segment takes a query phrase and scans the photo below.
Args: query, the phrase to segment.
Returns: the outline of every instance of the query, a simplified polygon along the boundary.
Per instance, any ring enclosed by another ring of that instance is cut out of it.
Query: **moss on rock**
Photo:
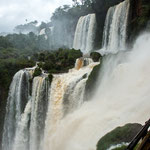
[[[116,145],[124,142],[127,143],[128,143],[132,140],[142,127],[142,125],[136,123],[134,124],[127,124],[122,127],[118,127],[113,130],[112,131],[108,133],[100,139],[97,145],[97,150],[105,150],[112,146],[112,145]]]
[[[98,62],[102,56],[101,55],[100,53],[96,52],[92,52],[91,51],[90,56],[93,60],[94,62]]]
[[[48,78],[50,83],[50,85],[53,79],[53,75],[50,73],[48,76]]]
[[[99,65],[95,66],[92,71],[88,78],[88,79],[86,83],[85,92],[85,100],[87,100],[91,99],[91,96],[94,95],[95,90],[97,83],[96,85],[99,74],[99,72],[101,65],[100,63]]]
[[[37,76],[40,76],[42,72],[40,68],[38,67],[36,68],[35,69],[33,74],[33,78]]]

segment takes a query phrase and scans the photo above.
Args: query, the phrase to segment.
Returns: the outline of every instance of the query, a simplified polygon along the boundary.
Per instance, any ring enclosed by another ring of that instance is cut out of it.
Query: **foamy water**
[[[47,136],[48,141],[45,150],[51,150],[49,149],[58,150],[95,150],[98,140],[109,131],[110,131],[116,127],[128,123],[143,123],[149,118],[150,114],[150,74],[150,51],[149,47],[150,43],[150,35],[148,34],[140,37],[135,44],[134,49],[130,52],[126,53],[126,58],[123,58],[123,55],[119,55],[116,57],[122,57],[122,61],[117,65],[113,65],[117,62],[115,62],[102,66],[105,68],[104,72],[107,72],[111,68],[112,71],[111,74],[104,74],[104,79],[103,77],[101,83],[99,86],[97,92],[93,98],[90,102],[85,102],[80,109],[69,115],[64,118],[56,128],[58,129],[52,135]],[[117,61],[119,58],[116,58]]]

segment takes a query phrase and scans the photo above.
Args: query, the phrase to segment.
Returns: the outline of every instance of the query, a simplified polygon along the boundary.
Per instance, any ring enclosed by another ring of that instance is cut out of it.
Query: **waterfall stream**
[[[89,58],[79,58],[76,62],[75,67],[67,73],[56,75],[58,74],[54,75],[51,87],[48,79],[48,75],[43,72],[42,76],[35,77],[32,81],[32,88],[31,85],[31,80],[35,67],[22,70],[16,73],[11,84],[9,94],[7,108],[6,117],[4,126],[3,141],[3,150],[39,150],[43,149],[43,143],[45,143],[47,138],[55,133],[56,127],[61,120],[67,115],[71,113],[83,105],[85,87],[88,77],[92,70],[94,66],[100,63],[95,63]]]
[[[80,17],[80,18],[77,25],[75,33],[74,40],[73,48],[78,49],[76,50],[80,49],[83,51],[81,52],[87,53],[91,51],[94,47],[94,42],[96,27],[96,18],[95,14],[88,14],[90,15]]]
[[[129,11],[129,0],[125,0],[125,1],[117,5],[110,8],[109,9],[106,18],[104,30],[103,39],[103,49],[114,53],[119,51],[120,50],[126,50],[126,38],[127,27]]]
[[[17,73],[16,74],[13,78],[13,80],[10,87],[8,99],[5,121],[4,126],[3,141],[2,145],[3,149],[8,150],[10,150],[14,141],[15,136],[18,126],[19,122],[21,119],[21,115],[24,111],[25,106],[29,98],[29,82],[30,74],[24,70],[22,70]]]
[[[48,149],[59,150],[95,150],[98,140],[107,133],[116,127],[125,125],[127,123],[139,123],[143,124],[149,119],[150,109],[150,103],[149,99],[150,95],[149,91],[150,87],[150,69],[149,65],[150,61],[150,53],[149,49],[150,39],[150,35],[148,34],[140,37],[135,44],[134,48],[129,52],[123,52],[116,55],[110,56],[105,56],[102,68],[103,76],[98,78],[100,79],[96,81],[100,83],[97,89],[96,93],[93,97],[92,100],[88,102],[84,102],[81,107],[72,113],[68,115],[57,124],[55,131],[52,136],[47,136],[44,150],[50,150]],[[106,63],[109,58],[110,62]]]

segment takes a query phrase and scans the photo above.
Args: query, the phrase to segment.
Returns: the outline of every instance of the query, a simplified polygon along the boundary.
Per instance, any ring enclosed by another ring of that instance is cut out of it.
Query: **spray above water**
[[[126,58],[123,57],[123,55],[116,55],[116,59],[118,60],[122,58],[122,61],[120,61],[115,65],[105,66],[105,63],[103,63],[105,71],[107,73],[108,69],[112,67],[112,71],[111,74],[105,74],[104,80],[107,80],[107,82],[101,82],[98,88],[97,92],[93,98],[90,102],[85,102],[80,108],[80,109],[69,115],[64,118],[59,124],[56,131],[52,135],[47,137],[46,148],[43,150],[50,150],[48,149],[58,150],[62,149],[63,150],[95,150],[98,140],[105,134],[118,126],[123,125],[127,123],[142,123],[149,118],[150,110],[150,104],[149,100],[150,94],[149,95],[150,83],[150,70],[149,66],[150,60],[150,53],[149,49],[150,39],[150,35],[142,35],[137,41],[132,51],[130,52],[126,52]]]

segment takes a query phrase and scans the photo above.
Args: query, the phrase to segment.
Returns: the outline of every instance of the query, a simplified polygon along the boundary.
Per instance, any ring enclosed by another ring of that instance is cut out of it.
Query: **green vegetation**
[[[139,124],[126,124],[126,125],[122,127],[118,127],[110,132],[108,133],[100,139],[97,145],[97,150],[105,150],[112,146],[113,145],[115,145],[120,144],[124,142],[127,143],[131,142],[131,141],[139,131],[140,130],[142,126]],[[123,146],[122,148],[124,148]]]
[[[15,73],[21,69],[28,67],[31,67],[35,65],[35,64],[34,60],[30,59],[28,59],[29,53],[28,53],[22,49],[20,49],[20,50],[14,47],[13,43],[12,43],[5,37],[0,37],[0,115],[0,136],[1,134],[2,136],[2,131],[4,118],[5,114],[6,104],[7,101],[6,100],[8,96],[8,92],[10,84]],[[0,137],[0,143],[1,141],[1,136]]]
[[[38,30],[39,29],[35,26],[39,23],[36,21],[37,20],[30,22],[23,25],[17,25],[14,30],[15,32],[22,33],[27,33],[32,32],[36,33]],[[26,21],[27,21],[27,20],[26,19]]]
[[[25,52],[29,54],[29,51],[31,54],[31,52],[33,53],[39,50],[48,50],[49,48],[48,42],[47,39],[45,39],[44,35],[36,35],[32,32],[31,32],[27,34],[10,34],[5,37],[4,37],[6,41],[9,41],[15,48],[20,50],[20,52]]]
[[[92,52],[91,51],[90,56],[93,60],[94,62],[98,62],[102,56],[101,55],[100,53],[96,52]]]
[[[50,84],[52,82],[53,76],[52,74],[49,74],[48,77]]]
[[[69,50],[70,49],[61,49],[53,51],[49,48],[48,41],[42,36],[38,36],[31,32],[28,34],[11,34],[4,37],[0,35],[0,115],[0,135],[3,135],[2,134],[3,124],[5,113],[6,104],[6,100],[8,96],[8,92],[10,84],[15,73],[21,69],[22,69],[35,66],[35,61],[39,61],[38,67],[35,70],[33,77],[38,76],[41,74],[41,68],[45,70],[46,72],[50,72],[48,78],[51,84],[51,82],[53,77],[51,73],[56,73],[67,72],[68,70],[69,69],[73,67],[76,59],[77,58],[82,56],[82,54],[79,50],[77,51],[73,49]],[[32,83],[33,79],[30,79],[30,83]],[[0,143],[2,137],[0,136]]]
[[[69,50],[70,49],[60,49],[56,51],[51,51],[47,49],[46,50],[46,45],[44,45],[42,41],[38,40],[42,37],[39,37],[32,33],[30,33],[26,35],[24,34],[16,34],[8,35],[5,37],[0,36],[0,86],[4,88],[7,92],[13,76],[18,70],[28,67],[31,67],[35,65],[35,61],[40,61],[39,66],[40,67],[35,70],[34,76],[38,76],[41,73],[39,68],[41,68],[46,71],[50,73],[56,73],[67,72],[68,70],[69,69],[73,67],[76,59],[80,57],[82,57],[82,55],[81,51],[77,51],[73,49]],[[46,39],[45,42],[46,44]]]
[[[61,73],[68,72],[68,70],[74,67],[75,62],[77,58],[82,57],[82,52],[80,50],[76,50],[72,49],[71,50],[67,49],[60,49],[57,51],[44,51],[37,54],[37,59],[39,62],[38,66],[42,68],[44,70],[49,73]]]
[[[42,70],[38,67],[36,68],[35,69],[33,74],[33,78],[37,76],[40,76],[42,72]]]

